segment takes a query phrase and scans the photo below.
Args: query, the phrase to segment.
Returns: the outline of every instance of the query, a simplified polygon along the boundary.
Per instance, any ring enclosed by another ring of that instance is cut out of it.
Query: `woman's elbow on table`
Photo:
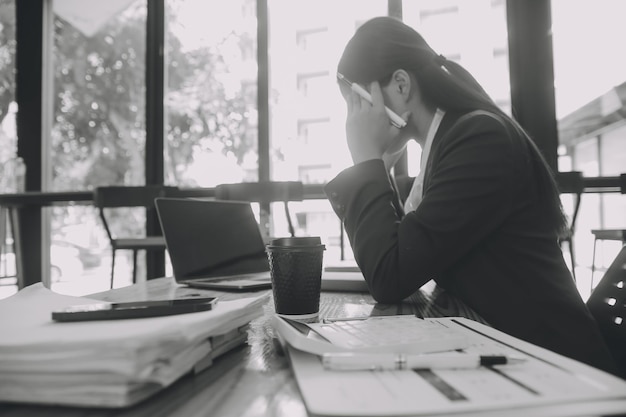
[[[392,279],[385,279],[385,277],[378,277],[374,276],[369,279],[366,278],[370,293],[376,302],[384,304],[393,304],[401,301],[410,295],[410,294],[399,286],[397,281]]]
[[[418,274],[411,268],[404,270],[401,268],[391,268],[386,271],[382,268],[375,271],[370,271],[364,270],[364,276],[368,285],[369,291],[372,296],[378,303],[391,304],[399,302],[410,296],[430,280],[430,278],[425,278],[431,274]]]

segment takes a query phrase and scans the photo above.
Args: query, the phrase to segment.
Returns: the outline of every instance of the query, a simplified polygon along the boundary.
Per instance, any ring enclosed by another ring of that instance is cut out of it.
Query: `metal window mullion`
[[[162,185],[164,181],[164,158],[165,122],[164,118],[165,70],[165,60],[164,56],[165,44],[165,0],[147,0],[146,37],[146,67],[145,71],[146,97],[146,104],[145,177],[145,185]],[[146,275],[148,279],[165,276],[165,254],[161,251],[146,251]],[[155,209],[147,209],[146,214],[146,232],[148,236],[159,234],[160,230],[158,219]]]
[[[268,7],[267,0],[257,0],[257,91],[258,129],[258,182],[270,181],[270,156],[269,131],[270,127],[269,118],[269,58],[268,54],[269,42],[269,36]],[[270,203],[260,203],[260,224],[271,229],[270,212]],[[271,230],[264,230],[264,233],[270,234]]]

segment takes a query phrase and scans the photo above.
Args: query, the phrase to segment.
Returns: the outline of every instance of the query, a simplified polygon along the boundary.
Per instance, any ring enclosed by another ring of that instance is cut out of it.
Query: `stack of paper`
[[[51,312],[64,306],[102,302],[97,300],[61,295],[52,292],[37,283],[0,302],[0,401],[115,407],[133,404],[169,385],[199,364],[210,362],[213,341],[218,341],[221,352],[231,339],[253,319],[263,314],[263,306],[268,298],[268,293],[253,297],[230,301],[219,301],[211,311],[161,317],[121,320],[60,323],[51,320]]]

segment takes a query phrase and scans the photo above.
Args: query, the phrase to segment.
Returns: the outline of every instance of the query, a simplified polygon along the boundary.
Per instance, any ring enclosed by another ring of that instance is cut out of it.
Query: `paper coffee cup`
[[[276,313],[295,319],[307,319],[317,317],[319,313],[319,308],[323,254],[325,247],[321,242],[319,237],[292,237],[272,240],[266,247],[270,268],[272,282],[274,303]]]

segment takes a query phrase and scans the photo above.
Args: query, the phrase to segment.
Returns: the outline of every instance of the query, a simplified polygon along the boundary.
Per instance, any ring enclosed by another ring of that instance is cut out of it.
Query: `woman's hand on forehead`
[[[348,144],[354,164],[367,160],[382,158],[384,152],[391,140],[398,135],[399,130],[390,124],[388,116],[385,109],[384,100],[381,88],[378,82],[374,82],[367,86],[372,98],[372,104],[352,90],[347,98],[348,112],[346,124],[346,131]]]

